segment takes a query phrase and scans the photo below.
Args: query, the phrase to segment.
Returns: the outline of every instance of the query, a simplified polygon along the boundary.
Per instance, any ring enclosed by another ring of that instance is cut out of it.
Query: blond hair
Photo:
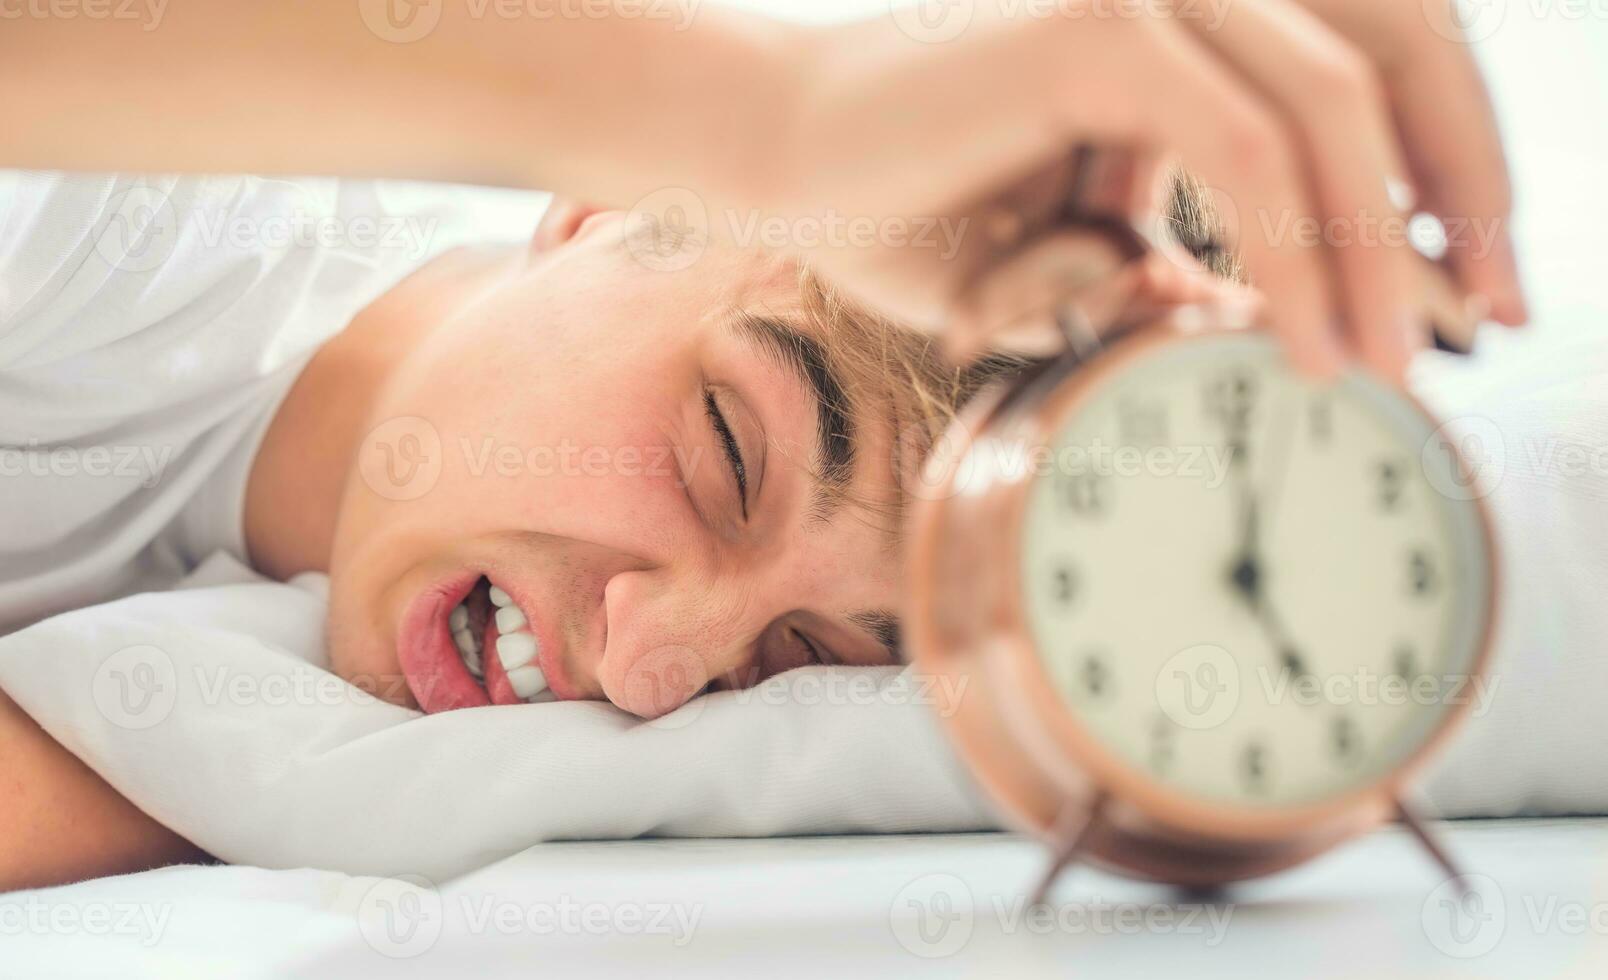
[[[988,354],[963,367],[947,362],[934,338],[882,316],[847,297],[804,266],[799,271],[800,315],[805,332],[818,340],[835,373],[842,379],[845,404],[840,406],[849,419],[885,419],[891,428],[895,490],[891,499],[878,501],[857,497],[854,502],[867,513],[883,515],[892,530],[897,530],[907,485],[933,443],[962,407],[985,386],[1014,376],[1035,365],[1032,359],[1004,353]],[[1227,280],[1242,281],[1243,273],[1238,256],[1223,243],[1221,223],[1204,186],[1182,170],[1174,172],[1163,225],[1172,238],[1209,271]]]

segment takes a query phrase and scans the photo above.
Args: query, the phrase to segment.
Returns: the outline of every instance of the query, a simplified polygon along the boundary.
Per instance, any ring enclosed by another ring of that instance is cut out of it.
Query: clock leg
[[[1051,849],[1051,863],[1037,885],[1030,901],[1030,907],[1045,904],[1051,889],[1064,870],[1076,860],[1084,848],[1103,810],[1104,796],[1099,794],[1087,805],[1069,804],[1062,809],[1050,831],[1048,843]]]
[[[1422,821],[1403,800],[1398,798],[1396,805],[1400,821],[1428,852],[1432,859],[1456,885],[1461,894],[1466,895],[1468,891],[1468,885],[1462,871],[1458,868],[1444,848],[1436,841]]]

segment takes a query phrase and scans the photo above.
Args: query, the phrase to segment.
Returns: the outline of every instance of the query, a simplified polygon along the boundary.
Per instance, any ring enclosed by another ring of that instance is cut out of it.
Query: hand
[[[1510,189],[1491,111],[1467,47],[1437,35],[1418,4],[1387,0],[1243,0],[1194,16],[1099,17],[1014,18],[985,0],[965,33],[948,43],[923,44],[903,35],[887,20],[826,32],[806,64],[800,112],[778,157],[791,163],[776,207],[806,215],[825,205],[851,216],[945,218],[968,229],[954,254],[913,245],[798,249],[841,287],[897,317],[933,328],[983,334],[1021,318],[998,305],[1029,286],[1089,268],[1090,243],[1053,222],[1071,180],[1064,168],[1070,146],[1083,142],[1130,148],[1136,161],[1124,204],[1134,215],[1157,212],[1171,155],[1225,197],[1240,217],[1233,242],[1266,301],[1262,319],[1285,340],[1297,364],[1321,375],[1355,354],[1386,377],[1400,379],[1410,354],[1425,345],[1415,253],[1406,244],[1361,242],[1372,227],[1403,220],[1399,188],[1416,188],[1419,204],[1445,216],[1499,228],[1489,254],[1459,239],[1447,260],[1463,291],[1503,322],[1517,324],[1526,316],[1505,226]],[[1313,245],[1289,232],[1306,218],[1348,237]]]
[[[726,217],[844,218],[878,227],[873,244],[794,246],[840,287],[896,317],[962,339],[962,349],[1036,315],[1022,312],[1116,261],[1107,247],[1056,222],[1072,184],[1070,149],[1084,143],[1129,151],[1129,165],[1101,189],[1111,208],[1141,222],[1160,213],[1175,160],[1219,192],[1240,218],[1230,238],[1264,298],[1260,318],[1285,340],[1298,366],[1328,372],[1353,353],[1395,379],[1423,338],[1414,252],[1403,244],[1307,244],[1288,230],[1309,219],[1355,233],[1402,217],[1388,186],[1415,187],[1421,206],[1495,234],[1453,240],[1448,258],[1467,305],[1514,325],[1526,317],[1506,224],[1510,189],[1491,109],[1467,47],[1451,40],[1450,0],[1213,0],[1136,17],[1130,5],[1063,0],[1048,19],[1016,0],[976,0],[976,13],[959,36],[941,43],[893,17],[815,32],[717,8],[690,17],[484,18],[448,3],[425,39],[401,44],[338,4],[189,3],[158,32],[135,20],[21,18],[0,32],[0,84],[32,95],[0,102],[0,165],[50,169],[373,174],[523,184],[625,208],[664,188],[691,188]],[[1139,269],[1135,297],[1160,302],[1249,301],[1180,258]],[[953,240],[910,221],[947,220]]]

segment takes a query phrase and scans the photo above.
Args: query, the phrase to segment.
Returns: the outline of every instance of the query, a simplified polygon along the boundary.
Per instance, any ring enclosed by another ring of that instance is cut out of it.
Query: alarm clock
[[[1453,878],[1457,871],[1401,800],[1410,779],[1467,711],[1490,652],[1497,564],[1490,527],[1467,462],[1415,399],[1358,369],[1321,382],[1297,374],[1268,334],[1183,311],[1097,331],[1070,301],[1059,318],[1067,333],[1067,353],[970,401],[930,450],[910,517],[908,638],[916,669],[947,678],[939,714],[968,768],[1011,823],[1046,840],[1055,856],[1038,897],[1075,858],[1131,876],[1206,889],[1288,868],[1392,818],[1402,819]]]

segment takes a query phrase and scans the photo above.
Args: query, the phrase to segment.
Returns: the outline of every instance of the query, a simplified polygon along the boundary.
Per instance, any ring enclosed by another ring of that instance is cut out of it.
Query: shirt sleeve
[[[105,231],[108,205],[114,200],[120,180],[114,175],[68,175],[46,171],[0,171],[0,371],[24,364],[40,354],[54,325],[64,319],[78,319],[58,306],[70,280],[91,259],[111,250],[112,241],[97,244],[99,232]]]

